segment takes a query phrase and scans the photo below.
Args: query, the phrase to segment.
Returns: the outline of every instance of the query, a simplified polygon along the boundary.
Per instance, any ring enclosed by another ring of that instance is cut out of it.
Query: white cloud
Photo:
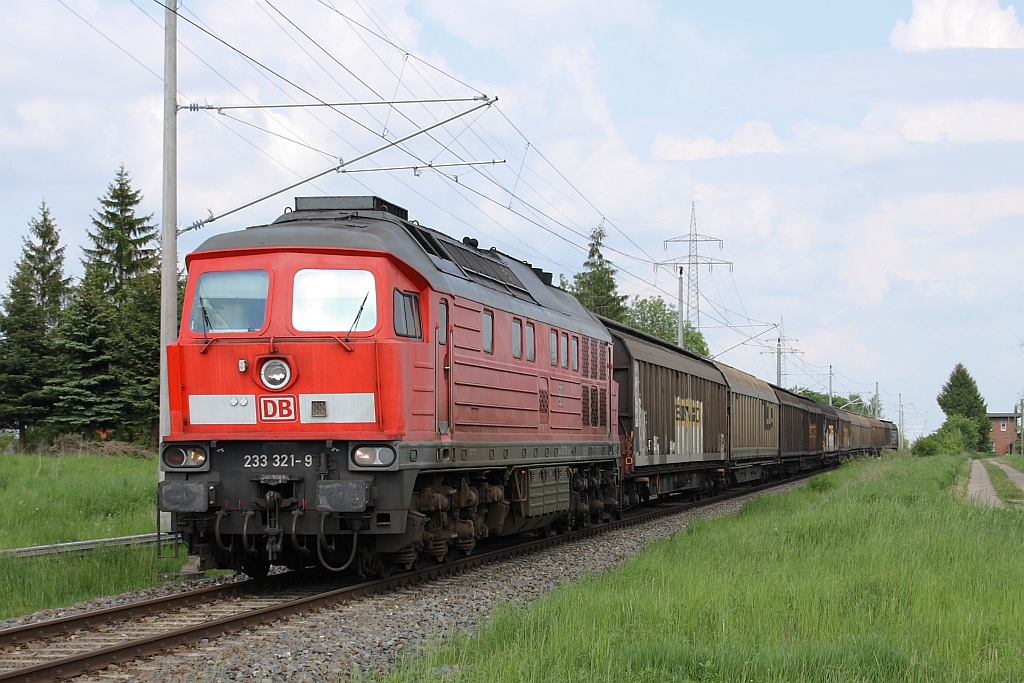
[[[922,51],[949,48],[1024,48],[1024,29],[1020,24],[1014,7],[1000,8],[998,0],[914,0],[912,17],[909,22],[898,20],[890,35],[890,42],[893,47],[907,51]]]
[[[654,141],[652,152],[653,158],[663,160],[691,161],[695,160],[727,157],[761,153],[782,153],[786,147],[775,135],[770,124],[757,121],[751,121],[746,123],[729,139],[721,142],[709,137],[685,138],[670,134],[660,133]]]
[[[902,108],[899,114],[901,119],[900,132],[907,141],[933,143],[944,141],[955,143],[995,142],[1000,141],[1019,142],[1024,141],[1024,104],[1004,102],[993,100],[982,100],[971,102],[954,102],[931,106]]]
[[[652,157],[657,160],[674,161],[692,161],[760,153],[821,155],[836,157],[855,163],[868,163],[883,159],[904,157],[911,153],[911,143],[935,144],[939,143],[962,144],[993,142],[1024,142],[1024,104],[986,99],[969,102],[955,101],[931,105],[884,105],[873,108],[857,127],[850,128],[810,121],[793,126],[791,139],[784,141],[777,138],[769,124],[757,121],[745,122],[730,139],[720,141],[707,137],[687,138],[669,133],[658,133],[652,147]]]

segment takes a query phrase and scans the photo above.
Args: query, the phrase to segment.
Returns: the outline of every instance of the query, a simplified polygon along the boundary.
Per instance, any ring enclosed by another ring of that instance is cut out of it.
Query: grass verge
[[[69,606],[85,600],[112,595],[160,584],[159,574],[180,570],[186,557],[157,559],[155,548],[103,548],[84,555],[68,554],[30,558],[0,557],[0,619],[32,613],[38,610]]]
[[[1024,456],[1011,454],[999,457],[1002,461],[1019,471],[1024,472]]]
[[[157,465],[155,460],[89,455],[59,457],[27,455],[0,455],[0,549],[155,532]],[[84,555],[68,554],[31,558],[0,556],[0,618],[6,618],[160,584],[160,573],[178,571],[187,558],[158,560],[155,548],[104,548]]]
[[[157,469],[156,460],[88,455],[61,457],[22,455],[0,455],[0,549],[155,532]]]
[[[1005,505],[1011,508],[1015,508],[1024,502],[1024,491],[1014,483],[1004,471],[996,465],[983,460],[983,462],[998,497]]]
[[[800,490],[781,496],[765,496],[747,505],[739,515],[694,523],[676,538],[655,545],[614,572],[563,588],[528,608],[505,608],[475,637],[453,639],[428,656],[405,660],[390,680],[529,681],[991,681],[1024,680],[1024,602],[1013,587],[1024,581],[1020,550],[1024,535],[1019,512],[970,506],[949,491],[965,465],[963,456],[938,456],[927,458],[896,456],[860,461],[817,477]]]

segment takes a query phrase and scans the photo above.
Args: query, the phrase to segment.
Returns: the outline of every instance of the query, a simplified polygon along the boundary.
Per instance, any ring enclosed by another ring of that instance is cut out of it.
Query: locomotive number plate
[[[313,464],[313,455],[309,454],[297,456],[293,454],[255,454],[253,455],[244,455],[244,468],[262,468],[275,467],[279,468],[290,467],[311,467]]]

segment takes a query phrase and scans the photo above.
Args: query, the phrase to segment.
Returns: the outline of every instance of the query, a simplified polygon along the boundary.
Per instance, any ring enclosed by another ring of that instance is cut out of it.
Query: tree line
[[[150,215],[137,214],[143,195],[132,187],[131,177],[122,164],[91,218],[92,229],[88,230],[89,246],[82,249],[83,276],[76,282],[65,275],[65,247],[60,245],[60,234],[49,206],[43,201],[38,217],[32,218],[7,292],[0,300],[0,428],[18,431],[20,449],[27,450],[30,440],[44,442],[56,434],[77,433],[87,440],[112,436],[118,440],[144,440],[154,448],[158,439],[160,278],[158,268],[158,231]]]

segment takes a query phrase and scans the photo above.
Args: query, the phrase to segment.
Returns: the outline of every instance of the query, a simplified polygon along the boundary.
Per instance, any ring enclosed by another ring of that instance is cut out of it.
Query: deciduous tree
[[[635,295],[629,304],[627,324],[639,330],[673,344],[677,343],[677,334],[678,314],[675,306],[666,302],[663,298],[657,296],[644,298]]]

